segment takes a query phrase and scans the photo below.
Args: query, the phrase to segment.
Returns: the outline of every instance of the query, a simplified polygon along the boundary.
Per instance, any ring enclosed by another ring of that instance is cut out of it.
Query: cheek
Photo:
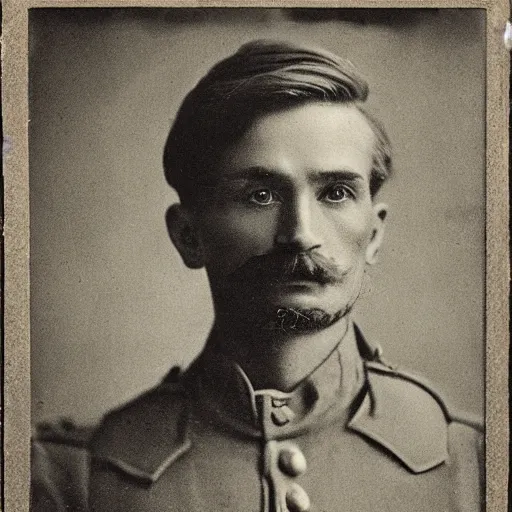
[[[336,232],[335,238],[337,242],[337,246],[335,250],[339,257],[343,258],[358,259],[364,259],[366,250],[372,236],[372,225],[370,216],[359,214],[355,215],[348,215],[344,217],[342,221],[335,222],[331,225]]]
[[[212,215],[204,219],[200,226],[201,236],[204,244],[206,261],[224,262],[235,269],[251,257],[267,253],[272,249],[275,220],[269,216],[256,218],[252,215],[234,214],[220,214]]]

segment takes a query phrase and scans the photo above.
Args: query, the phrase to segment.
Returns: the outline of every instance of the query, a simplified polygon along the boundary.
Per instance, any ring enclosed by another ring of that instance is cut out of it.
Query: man
[[[366,266],[375,264],[383,237],[387,206],[377,201],[378,190],[391,173],[390,143],[381,126],[361,108],[369,90],[351,64],[327,52],[284,43],[259,41],[245,45],[234,55],[216,65],[185,98],[167,140],[164,159],[167,181],[177,190],[181,203],[168,208],[167,221],[170,237],[188,268],[206,268],[214,303],[215,321],[203,352],[184,373],[173,369],[161,384],[125,406],[108,414],[92,435],[72,428],[42,432],[34,445],[33,510],[152,511],[262,511],[269,512],[342,511],[473,511],[482,508],[482,462],[479,457],[480,432],[467,421],[455,418],[435,392],[414,377],[397,372],[381,360],[381,350],[369,345],[349,315],[360,293]]]

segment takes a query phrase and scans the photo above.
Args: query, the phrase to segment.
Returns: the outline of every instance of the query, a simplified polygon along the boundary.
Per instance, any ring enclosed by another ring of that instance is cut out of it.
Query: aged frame
[[[4,2],[2,67],[3,91],[2,101],[4,132],[9,138],[9,146],[4,145],[4,246],[5,250],[4,279],[4,448],[3,503],[6,511],[28,510],[30,410],[30,310],[28,136],[27,132],[28,114],[28,13],[30,8],[43,7],[296,7],[435,8],[477,8],[486,10],[487,47],[486,70],[486,274],[485,310],[486,362],[485,371],[487,510],[507,511],[508,456],[508,396],[507,392],[508,374],[508,186],[508,86],[509,54],[502,40],[510,9],[506,1],[387,1],[359,2],[345,0],[341,2],[285,1],[218,1],[191,2],[175,1],[152,2],[96,1],[13,1]]]

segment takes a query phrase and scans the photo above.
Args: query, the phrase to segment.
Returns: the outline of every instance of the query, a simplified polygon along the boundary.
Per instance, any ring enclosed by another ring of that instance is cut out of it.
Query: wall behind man
[[[356,315],[368,339],[382,343],[388,360],[426,376],[458,407],[480,415],[483,409],[483,331],[485,194],[484,125],[484,13],[476,10],[379,11],[249,9],[137,10],[43,9],[30,12],[30,117],[32,408],[33,421],[68,415],[83,423],[97,420],[105,411],[155,384],[173,364],[186,366],[202,347],[213,317],[205,272],[185,269],[167,236],[163,214],[177,196],[165,183],[161,166],[162,150],[170,124],[183,97],[212,64],[235,51],[243,43],[256,38],[277,38],[323,46],[351,60],[366,75],[371,85],[369,109],[384,122],[394,146],[396,174],[381,195],[391,208],[381,261],[370,273]]]

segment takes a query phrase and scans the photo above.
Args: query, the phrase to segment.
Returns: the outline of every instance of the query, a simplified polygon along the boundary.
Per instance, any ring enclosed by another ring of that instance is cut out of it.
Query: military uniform
[[[275,390],[254,390],[242,368],[207,348],[182,376],[173,371],[161,384],[125,406],[108,414],[98,428],[88,431],[43,431],[33,444],[33,511],[118,512],[196,512],[203,511],[292,512],[391,511],[395,512],[482,511],[482,434],[477,426],[452,416],[439,396],[423,383],[384,364],[379,354],[368,345],[354,325],[333,353],[289,394]]]

